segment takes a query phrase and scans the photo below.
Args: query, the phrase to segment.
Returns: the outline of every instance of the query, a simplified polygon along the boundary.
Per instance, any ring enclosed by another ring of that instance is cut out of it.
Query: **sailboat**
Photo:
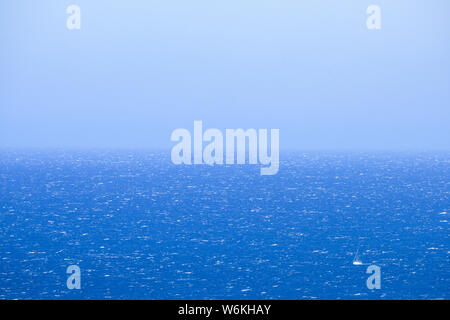
[[[353,265],[363,265],[362,261],[359,258],[359,246],[356,253],[356,254],[353,260]]]

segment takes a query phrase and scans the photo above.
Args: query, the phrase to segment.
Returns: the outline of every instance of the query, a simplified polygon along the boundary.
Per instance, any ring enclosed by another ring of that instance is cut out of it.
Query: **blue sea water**
[[[258,166],[176,166],[171,163],[168,152],[128,151],[30,151],[2,150],[0,154],[0,299],[330,299],[450,299],[450,249],[449,231],[450,153],[281,153],[280,172],[274,176],[260,176]],[[366,268],[372,264],[381,267],[381,290],[368,290]],[[68,290],[66,268],[74,264],[81,268],[81,290]],[[364,266],[354,266],[352,262],[357,249]]]

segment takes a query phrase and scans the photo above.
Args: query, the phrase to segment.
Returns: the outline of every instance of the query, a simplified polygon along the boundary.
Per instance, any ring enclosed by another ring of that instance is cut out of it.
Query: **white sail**
[[[359,258],[359,248],[358,248],[354,258],[353,261],[353,265],[361,265],[363,264],[361,260]]]

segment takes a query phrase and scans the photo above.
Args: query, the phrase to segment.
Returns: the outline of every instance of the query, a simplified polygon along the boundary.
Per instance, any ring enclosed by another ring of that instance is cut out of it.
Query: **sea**
[[[260,165],[174,165],[170,160],[170,152],[142,150],[30,150],[2,149],[0,153],[0,299],[306,299],[450,299],[450,240],[449,236],[450,186],[450,152],[286,152],[280,154],[280,171],[274,176],[260,176]],[[73,265],[80,267],[80,289],[69,289],[67,268]],[[370,266],[379,267],[379,288],[369,288]],[[357,252],[361,265],[352,264]]]

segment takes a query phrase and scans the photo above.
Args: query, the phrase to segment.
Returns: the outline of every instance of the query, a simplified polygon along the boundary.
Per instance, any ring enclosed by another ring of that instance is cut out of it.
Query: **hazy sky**
[[[181,126],[192,130],[193,120],[202,120],[205,128],[280,128],[280,149],[381,149],[396,150],[413,149],[450,150],[450,0],[340,0],[162,0],[158,1],[144,0],[16,0],[0,1],[0,147],[122,147],[171,148],[170,133]],[[382,30],[366,29],[366,9],[371,4],[380,5],[382,12]],[[81,30],[68,30],[66,9],[71,3],[81,7]]]

